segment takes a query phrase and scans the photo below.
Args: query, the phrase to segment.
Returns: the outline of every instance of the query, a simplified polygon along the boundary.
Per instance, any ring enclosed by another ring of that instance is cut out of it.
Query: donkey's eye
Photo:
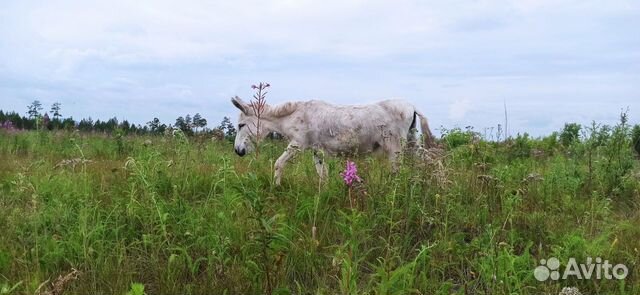
[[[247,125],[243,123],[238,125],[238,129],[241,129]]]

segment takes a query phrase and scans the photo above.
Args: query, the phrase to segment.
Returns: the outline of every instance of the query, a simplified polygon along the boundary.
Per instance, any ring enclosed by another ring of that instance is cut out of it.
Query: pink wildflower
[[[353,182],[354,181],[361,182],[361,178],[357,175],[357,168],[355,163],[351,161],[347,161],[347,163],[345,171],[340,174],[343,178],[344,181],[347,186],[352,186]]]
[[[16,128],[14,126],[12,121],[8,121],[8,120],[0,124],[0,129],[5,129],[9,131],[15,131]]]

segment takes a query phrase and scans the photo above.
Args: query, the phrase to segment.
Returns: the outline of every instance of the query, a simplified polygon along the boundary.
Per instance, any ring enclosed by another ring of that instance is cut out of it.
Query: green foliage
[[[193,125],[196,129],[197,132],[197,128],[204,128],[207,124],[207,120],[204,118],[198,113],[196,113],[193,118]]]
[[[562,131],[559,136],[561,144],[566,147],[568,147],[573,143],[578,141],[579,139],[580,131],[582,127],[580,124],[574,123],[565,123],[564,127]]]
[[[448,130],[441,127],[442,133],[442,138],[444,142],[448,148],[454,148],[472,143],[474,140],[479,138],[479,134],[476,132],[474,132],[472,127],[467,127],[464,131],[458,127]]]
[[[126,294],[127,295],[145,295],[144,288],[144,284],[136,283],[132,283],[130,289]]]
[[[19,283],[12,285],[8,283],[0,283],[0,295],[3,295],[14,294],[14,290],[15,292],[22,284],[22,282],[19,282]]]
[[[40,285],[76,268],[83,274],[65,289],[65,294],[523,294],[557,294],[565,285],[577,286],[583,294],[635,294],[640,293],[638,244],[640,237],[640,166],[633,150],[635,132],[623,116],[617,126],[592,125],[581,130],[582,142],[574,139],[566,147],[558,133],[538,139],[523,134],[502,142],[483,141],[472,129],[446,131],[442,141],[448,146],[443,157],[431,162],[408,156],[395,174],[385,160],[374,156],[351,158],[357,163],[359,175],[364,179],[355,207],[339,175],[345,159],[326,157],[330,173],[326,182],[319,185],[310,152],[304,153],[285,170],[282,187],[273,186],[272,164],[282,151],[285,143],[266,141],[259,158],[234,156],[232,143],[224,140],[202,144],[178,130],[163,136],[137,136],[125,133],[39,132],[0,133],[0,294],[33,294]],[[629,266],[630,274],[626,280],[537,281],[532,274],[539,261],[554,256],[565,262],[570,258],[600,257]]]
[[[552,134],[544,137],[540,140],[540,146],[545,152],[550,153],[554,152],[558,147],[559,146],[558,137],[558,132],[553,132]]]
[[[602,155],[602,159],[596,163],[596,170],[599,170],[598,179],[604,189],[606,195],[612,194],[616,196],[628,195],[623,188],[623,180],[633,168],[634,160],[633,153],[630,148],[631,144],[630,128],[627,122],[627,114],[623,112],[620,116],[620,123],[615,126],[611,129],[610,133],[605,136],[608,140],[602,142],[603,147],[598,150]]]
[[[37,118],[41,116],[40,112],[43,108],[41,102],[38,100],[34,100],[28,107],[28,114],[30,119],[32,119]]]
[[[61,109],[61,104],[60,102],[56,102],[52,104],[50,112],[55,120],[56,120],[63,116],[60,114]]]
[[[639,156],[640,156],[640,124],[637,124],[633,127],[632,132],[631,141],[634,149]]]
[[[527,133],[522,134],[524,135],[519,134],[513,139],[508,139],[509,150],[509,154],[508,156],[510,160],[521,158],[528,158],[531,154],[533,144],[531,139]]]
[[[224,135],[225,138],[230,141],[233,141],[235,137],[237,132],[236,129],[231,121],[230,117],[225,116],[218,127],[217,126],[218,129],[223,131]]]

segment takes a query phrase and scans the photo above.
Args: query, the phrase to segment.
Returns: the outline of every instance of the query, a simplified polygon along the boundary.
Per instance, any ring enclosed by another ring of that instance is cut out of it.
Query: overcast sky
[[[291,100],[319,99],[342,104],[370,102],[386,98],[404,98],[416,104],[429,118],[433,128],[472,125],[478,131],[504,123],[504,102],[507,106],[510,133],[525,132],[538,136],[562,128],[564,122],[588,123],[592,120],[609,124],[615,123],[621,110],[628,107],[632,123],[640,120],[640,1],[529,0],[509,1],[303,1],[1,1],[0,6],[0,109],[26,112],[26,106],[37,98],[48,108],[55,101],[61,102],[63,116],[107,119],[114,116],[143,124],[155,117],[172,124],[178,116],[199,112],[215,127],[224,115],[238,116],[228,99],[235,95],[248,99],[252,95],[251,84],[265,80],[273,85],[267,99],[273,103]]]

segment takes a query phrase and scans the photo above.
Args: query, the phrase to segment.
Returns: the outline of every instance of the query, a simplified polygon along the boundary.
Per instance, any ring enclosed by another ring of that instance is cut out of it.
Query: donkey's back
[[[333,154],[340,153],[366,153],[378,150],[395,150],[402,138],[407,138],[415,121],[415,108],[410,104],[401,100],[387,100],[365,105],[335,105],[320,101],[314,100],[302,103],[299,107],[303,132],[305,134],[302,146],[320,149]]]

